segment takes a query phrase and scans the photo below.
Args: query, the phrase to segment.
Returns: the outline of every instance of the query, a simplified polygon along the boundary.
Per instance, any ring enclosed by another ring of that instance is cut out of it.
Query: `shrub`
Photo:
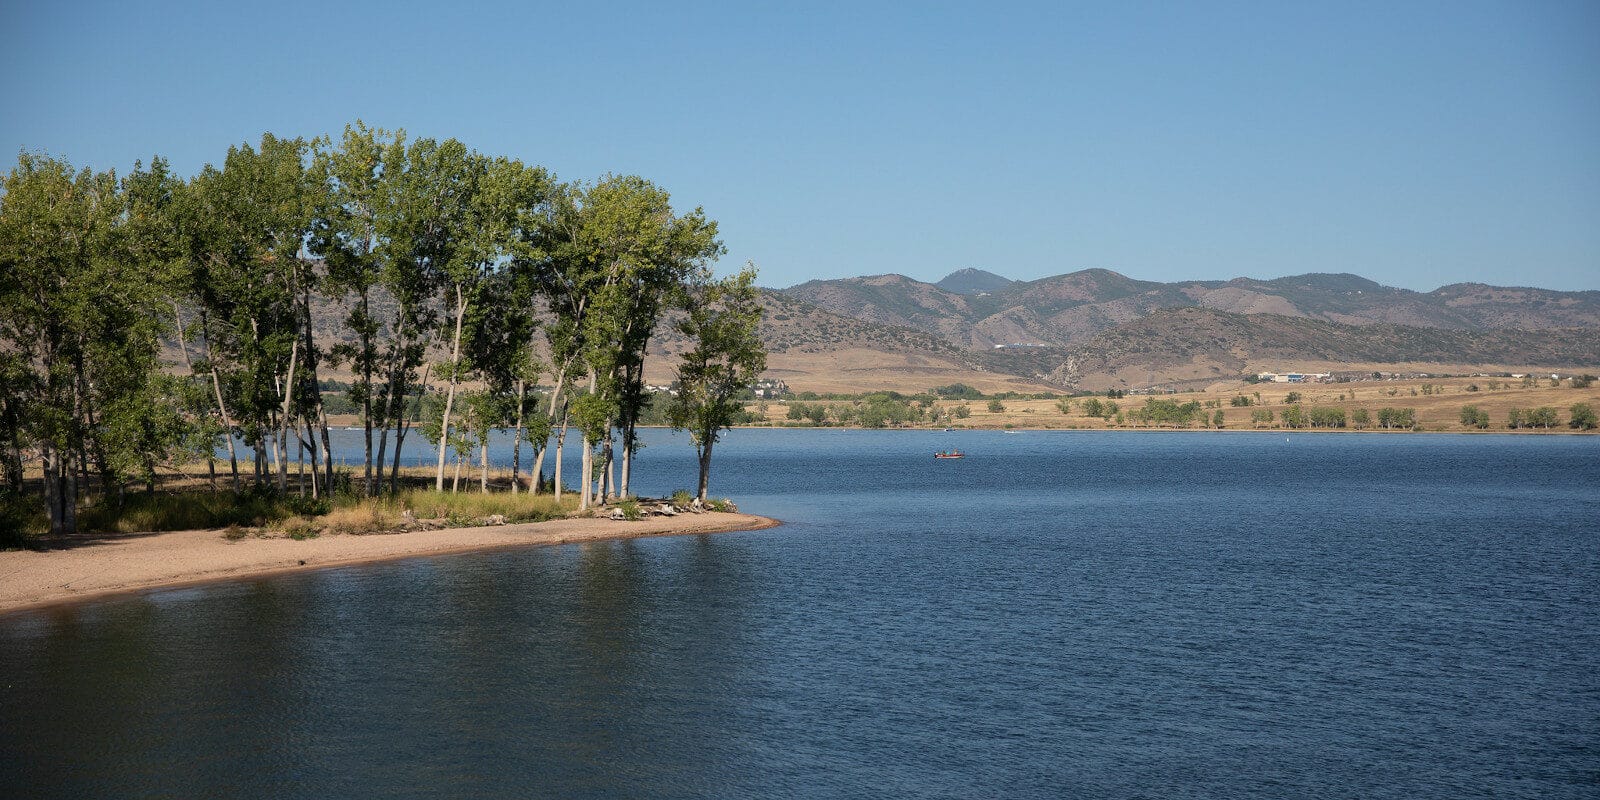
[[[1004,404],[997,398],[995,399],[991,399],[987,404],[987,410],[992,413],[999,413],[1005,410]]]
[[[625,519],[632,521],[643,519],[644,515],[636,499],[632,498],[626,498],[617,502],[616,507],[622,512]]]
[[[301,541],[316,538],[320,535],[320,530],[312,520],[304,518],[295,518],[286,522],[283,527],[283,531],[290,539]]]
[[[1600,421],[1597,421],[1597,415],[1593,407],[1586,403],[1578,403],[1571,406],[1569,410],[1570,416],[1569,427],[1581,430],[1588,430],[1596,428]]]

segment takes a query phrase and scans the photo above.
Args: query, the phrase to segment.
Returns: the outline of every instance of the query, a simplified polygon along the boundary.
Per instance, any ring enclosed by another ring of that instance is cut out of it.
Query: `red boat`
[[[939,459],[957,459],[964,458],[966,455],[958,450],[953,449],[949,451],[939,451],[934,454],[934,458]]]

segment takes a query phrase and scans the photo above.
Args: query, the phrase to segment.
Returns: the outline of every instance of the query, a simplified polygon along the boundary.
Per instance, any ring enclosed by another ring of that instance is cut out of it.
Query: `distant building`
[[[756,381],[752,388],[756,398],[769,400],[787,397],[791,393],[785,382],[779,379],[763,378]]]
[[[1333,378],[1332,373],[1282,373],[1262,372],[1257,375],[1258,382],[1290,383],[1331,382]]]

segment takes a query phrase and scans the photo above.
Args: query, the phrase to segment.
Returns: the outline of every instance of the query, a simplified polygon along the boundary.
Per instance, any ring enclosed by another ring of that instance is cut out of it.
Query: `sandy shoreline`
[[[594,518],[568,519],[534,523],[389,534],[328,536],[299,541],[285,538],[226,540],[220,530],[206,530],[86,537],[54,551],[0,551],[0,614],[121,594],[289,572],[413,557],[508,548],[659,536],[700,534],[763,529],[781,524],[776,520],[748,514],[707,513],[660,517],[631,522]]]

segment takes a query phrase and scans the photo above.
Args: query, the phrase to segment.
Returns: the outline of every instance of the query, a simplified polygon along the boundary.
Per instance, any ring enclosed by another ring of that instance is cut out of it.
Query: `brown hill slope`
[[[1385,324],[1353,325],[1276,315],[1242,315],[1197,308],[1161,311],[1099,334],[1070,352],[1061,366],[1048,376],[1054,382],[1075,388],[1093,389],[1196,385],[1258,371],[1331,371],[1374,368],[1378,366],[1458,372],[1600,368],[1600,329],[1493,330],[1475,331]]]
[[[1308,274],[1265,280],[1249,278],[1168,283],[1135,280],[1108,270],[1092,269],[1026,282],[1013,283],[980,295],[963,295],[899,275],[809,282],[782,291],[844,316],[919,329],[966,348],[1016,343],[1074,346],[1097,334],[1162,309],[1200,307],[1235,313],[1301,317],[1356,325],[1386,323],[1416,327],[1473,330],[1600,327],[1600,292],[1561,292],[1537,289],[1458,284],[1425,293],[1391,287],[1351,274]]]

